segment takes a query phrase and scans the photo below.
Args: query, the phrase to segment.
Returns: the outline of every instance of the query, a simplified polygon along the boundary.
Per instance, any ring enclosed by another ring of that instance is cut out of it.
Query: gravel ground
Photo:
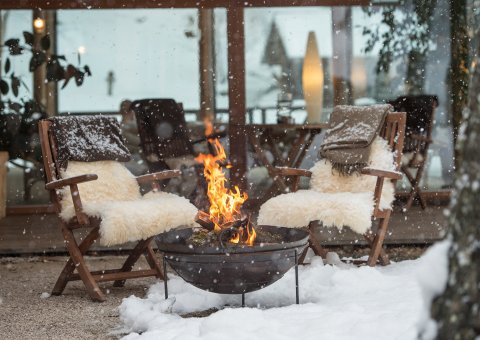
[[[144,296],[147,288],[155,282],[155,278],[128,280],[124,288],[114,288],[111,283],[105,283],[101,286],[108,295],[107,301],[102,303],[96,303],[90,300],[82,283],[78,281],[69,283],[62,296],[49,296],[50,290],[68,257],[52,256],[36,257],[0,258],[0,340],[19,339],[117,339],[122,335],[117,308],[120,304],[122,299],[133,294],[140,297]],[[388,253],[393,261],[418,258],[428,247],[389,247]],[[126,256],[96,256],[87,258],[93,270],[120,267]],[[368,248],[330,248],[341,256],[351,256],[358,257],[368,254]],[[202,317],[212,313],[217,310],[208,310],[203,312],[187,314],[183,317]],[[140,267],[147,267],[146,262],[139,262]]]
[[[49,296],[57,277],[68,257],[33,257],[31,258],[0,258],[0,339],[4,340],[15,339],[117,339],[121,334],[118,329],[119,321],[117,308],[121,302],[122,298],[132,295],[143,296],[150,285],[155,282],[155,278],[149,278],[129,280],[123,288],[112,288],[112,282],[100,285],[108,294],[107,301],[102,303],[94,303],[88,296],[81,281],[69,282],[62,296]],[[126,256],[103,256],[88,258],[94,271],[109,268],[120,267]],[[139,265],[145,268],[148,264],[140,262]]]

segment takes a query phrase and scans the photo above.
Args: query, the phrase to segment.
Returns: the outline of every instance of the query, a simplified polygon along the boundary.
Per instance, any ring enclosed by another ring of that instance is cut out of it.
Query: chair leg
[[[379,260],[381,264],[385,266],[386,265],[390,264],[389,256],[388,255],[383,247],[382,247],[380,251]],[[375,237],[371,234],[364,234],[364,237],[369,244],[371,248],[373,248],[373,244]]]
[[[147,247],[145,254],[146,259],[152,269],[155,269],[157,273],[156,276],[158,279],[162,280],[166,279],[164,277],[163,269],[162,271],[162,266],[155,255],[155,253],[150,242],[148,246]]]
[[[83,255],[79,248],[72,231],[64,226],[63,225],[62,230],[63,234],[66,241],[67,248],[81,279],[82,279],[91,298],[95,301],[102,302],[106,300],[105,296],[100,289],[97,283],[88,269],[84,260]]]
[[[415,187],[420,204],[423,210],[424,209],[425,210],[427,206],[426,201],[422,195],[421,194],[421,189],[419,188],[420,184],[420,181],[423,175],[425,166],[425,163],[423,163],[418,170],[416,176],[415,180],[416,184]]]
[[[390,217],[391,212],[389,211],[386,217],[381,220],[378,227],[376,235],[371,244],[371,250],[367,261],[367,265],[374,267],[382,251],[383,244]],[[390,263],[388,257],[386,255],[381,257],[383,257],[382,261],[384,265],[388,265]]]
[[[52,291],[52,295],[61,295],[69,281],[71,275],[74,271],[76,267],[74,261],[72,257],[70,257],[59,276],[55,285]],[[98,237],[99,235],[99,228],[97,227],[92,230],[85,238],[78,247],[83,256],[86,252]]]
[[[309,223],[309,246],[314,252],[317,256],[320,256],[325,259],[327,255],[328,252],[320,245],[320,242],[315,235],[313,229],[313,223]]]
[[[302,253],[298,259],[298,264],[299,264],[303,265],[304,263],[305,258],[308,251],[310,247],[311,246],[307,246]]]
[[[402,165],[402,170],[403,172],[406,176],[411,186],[411,190],[408,196],[407,201],[405,207],[405,211],[409,209],[412,206],[414,198],[415,198],[416,194],[415,192],[416,180],[415,178],[408,169],[407,167],[403,166]]]
[[[147,238],[149,239],[139,241],[130,254],[124,263],[121,269],[120,268],[120,272],[128,272],[132,270],[135,264],[139,258],[144,252],[147,247],[150,243],[153,238],[153,237]],[[114,281],[113,286],[116,287],[123,287],[126,281],[126,279],[120,279],[122,280],[118,280]]]
[[[407,176],[407,177],[411,184],[412,188],[409,195],[405,208],[408,209],[411,207],[415,198],[418,198],[419,201],[422,208],[422,209],[426,209],[427,205],[425,199],[422,197],[420,187],[419,189],[420,181],[421,180],[424,170],[425,164],[422,164],[417,170],[417,171],[414,178],[408,171],[404,171],[404,172]]]

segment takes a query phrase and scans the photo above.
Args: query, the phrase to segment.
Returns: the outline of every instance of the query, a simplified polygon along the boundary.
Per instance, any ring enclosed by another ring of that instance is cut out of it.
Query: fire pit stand
[[[273,283],[282,277],[290,268],[295,267],[295,295],[297,305],[299,300],[298,257],[308,244],[308,232],[304,230],[270,226],[259,226],[255,227],[277,236],[281,240],[277,243],[263,243],[260,237],[253,246],[225,244],[221,246],[192,246],[186,242],[194,232],[194,228],[178,229],[161,234],[156,237],[157,248],[164,254],[163,259],[165,298],[168,299],[168,283],[166,267],[168,263],[177,274],[187,282],[201,289],[222,294],[238,294],[242,296],[242,306],[245,306],[245,293],[261,289]]]

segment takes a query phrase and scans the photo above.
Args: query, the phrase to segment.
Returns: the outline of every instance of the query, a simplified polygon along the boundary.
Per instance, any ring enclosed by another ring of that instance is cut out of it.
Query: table
[[[323,129],[327,128],[327,123],[324,124],[307,124],[303,125],[289,124],[254,124],[246,125],[245,128],[249,144],[251,145],[257,159],[267,170],[269,175],[273,181],[272,185],[267,191],[265,197],[268,198],[289,190],[289,185],[285,178],[278,176],[275,167],[286,167],[299,168],[307,150],[310,146],[314,139]],[[289,138],[291,141],[291,146],[286,154],[279,149],[282,143],[287,144]],[[268,159],[266,152],[269,149],[274,158],[272,162]]]

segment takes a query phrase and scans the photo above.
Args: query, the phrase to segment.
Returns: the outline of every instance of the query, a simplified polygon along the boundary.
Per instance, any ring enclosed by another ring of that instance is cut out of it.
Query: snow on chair
[[[98,286],[98,282],[115,281],[113,286],[122,287],[126,279],[155,276],[163,280],[163,272],[151,246],[152,241],[155,235],[175,227],[193,224],[197,209],[185,198],[172,194],[159,192],[159,181],[179,176],[179,171],[166,171],[135,177],[121,163],[129,160],[130,155],[124,144],[118,123],[114,118],[76,116],[78,117],[57,117],[39,121],[39,129],[46,179],[46,189],[50,191],[52,201],[56,210],[60,217],[60,226],[70,258],[61,273],[52,291],[52,295],[60,295],[69,281],[82,279],[92,300],[105,301],[105,296]],[[98,240],[100,245],[112,246],[129,242],[138,242],[120,269],[96,271],[90,271],[84,258],[85,253]],[[132,271],[134,265],[143,253],[151,269]],[[75,239],[73,231],[81,228],[91,229],[89,233],[80,243]],[[142,197],[139,187],[143,183],[151,183],[153,190]]]
[[[310,234],[309,245],[318,256],[326,257],[326,252],[315,235],[312,227],[318,222],[324,227],[335,227],[339,229],[347,226],[355,232],[364,236],[371,248],[367,264],[374,267],[380,257],[381,264],[385,265],[389,264],[388,256],[382,248],[392,210],[391,205],[394,199],[394,183],[403,176],[399,170],[403,148],[405,125],[405,113],[391,112],[386,115],[380,134],[373,140],[367,166],[360,170],[360,174],[345,175],[334,169],[328,160],[320,160],[309,170],[290,168],[277,168],[278,176],[290,176],[294,178],[294,192],[280,195],[269,200],[260,208],[258,224],[281,226],[296,228],[309,226]],[[310,190],[297,190],[299,180],[301,176],[311,177]],[[372,220],[379,220],[377,229],[372,231]]]

